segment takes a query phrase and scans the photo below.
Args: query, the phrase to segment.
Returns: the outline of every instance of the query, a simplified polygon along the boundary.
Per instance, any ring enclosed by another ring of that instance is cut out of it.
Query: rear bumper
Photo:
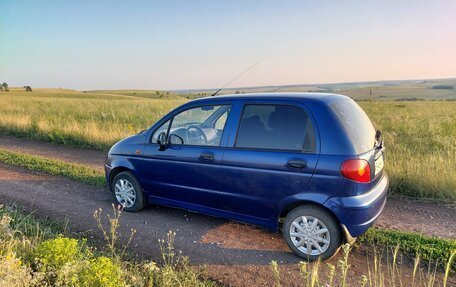
[[[324,206],[331,210],[336,216],[341,224],[345,234],[346,240],[351,240],[367,231],[368,228],[372,226],[383,210],[386,203],[389,181],[387,174],[384,172],[382,178],[375,187],[368,192],[361,195],[348,197],[332,197],[325,202]]]

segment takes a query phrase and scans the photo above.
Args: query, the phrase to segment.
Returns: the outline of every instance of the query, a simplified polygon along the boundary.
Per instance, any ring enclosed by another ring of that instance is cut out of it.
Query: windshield
[[[355,101],[349,99],[346,100],[334,102],[329,105],[336,115],[342,124],[354,147],[357,154],[364,153],[372,149],[375,145],[376,140],[375,137],[376,132],[368,116]]]
[[[174,117],[172,126],[175,128],[192,124],[203,124],[213,115],[220,109],[225,106],[203,106],[201,107],[193,108],[184,111]]]

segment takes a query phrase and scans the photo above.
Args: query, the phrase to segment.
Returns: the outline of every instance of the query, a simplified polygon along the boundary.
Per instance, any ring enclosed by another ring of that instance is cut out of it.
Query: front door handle
[[[290,160],[287,162],[287,166],[291,168],[294,168],[301,169],[306,167],[306,162],[302,160]]]
[[[199,158],[202,160],[207,161],[213,161],[214,159],[214,155],[211,153],[202,153]]]

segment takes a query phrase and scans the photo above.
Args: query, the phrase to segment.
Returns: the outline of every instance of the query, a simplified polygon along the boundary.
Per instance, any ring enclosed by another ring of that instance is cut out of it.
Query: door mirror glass
[[[160,149],[165,149],[166,147],[167,137],[165,132],[161,132],[157,137],[157,142],[160,146]]]
[[[169,139],[169,143],[172,145],[180,145],[184,144],[184,142],[183,138],[175,134],[170,134]]]
[[[170,123],[170,120],[168,120],[159,127],[153,134],[151,139],[151,143],[160,143],[158,142],[159,138],[159,134],[160,136],[163,133],[165,133],[166,136]]]

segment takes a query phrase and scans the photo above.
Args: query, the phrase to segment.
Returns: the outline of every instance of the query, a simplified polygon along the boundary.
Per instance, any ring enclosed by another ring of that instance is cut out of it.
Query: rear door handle
[[[306,162],[302,160],[290,160],[287,162],[287,166],[291,168],[294,168],[301,169],[306,167]]]
[[[207,161],[213,161],[214,159],[214,155],[211,153],[202,153],[199,158],[202,160]]]

